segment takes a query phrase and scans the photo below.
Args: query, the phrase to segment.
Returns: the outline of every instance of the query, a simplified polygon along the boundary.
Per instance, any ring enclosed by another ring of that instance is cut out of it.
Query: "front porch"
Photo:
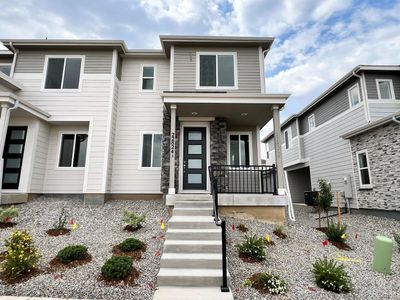
[[[165,105],[163,121],[162,167],[161,189],[164,194],[167,206],[174,206],[176,200],[211,200],[212,182],[210,178],[212,167],[219,180],[220,187],[219,204],[222,214],[239,215],[245,218],[254,218],[277,222],[283,222],[285,218],[285,208],[288,203],[288,199],[284,192],[284,185],[282,163],[278,158],[276,166],[261,166],[261,156],[260,129],[273,118],[275,124],[279,124],[279,111],[289,95],[238,94],[218,93],[163,93],[162,97]],[[280,145],[280,130],[278,125],[279,133],[275,133]]]

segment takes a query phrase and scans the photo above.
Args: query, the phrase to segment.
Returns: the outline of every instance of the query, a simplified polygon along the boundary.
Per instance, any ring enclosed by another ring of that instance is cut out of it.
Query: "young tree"
[[[319,190],[320,188],[319,196],[317,202],[318,210],[319,214],[322,211],[326,213],[327,219],[327,223],[329,226],[329,220],[328,218],[329,214],[329,210],[331,207],[333,199],[333,195],[331,191],[331,185],[325,179],[321,179],[317,182],[319,182]]]

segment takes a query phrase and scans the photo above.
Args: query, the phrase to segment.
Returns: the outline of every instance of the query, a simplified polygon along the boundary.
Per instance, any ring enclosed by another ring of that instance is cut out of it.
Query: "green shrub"
[[[321,227],[321,220],[320,215],[321,211],[326,213],[327,220],[327,224],[329,224],[329,217],[328,219],[329,214],[329,210],[331,207],[333,199],[333,195],[331,191],[331,184],[325,180],[323,179],[319,179],[318,182],[320,191],[317,198],[316,205],[319,216],[319,227]]]
[[[12,221],[12,217],[13,218],[17,216],[18,216],[18,209],[14,207],[11,207],[7,208],[0,208],[0,222],[4,223],[8,223]]]
[[[133,267],[133,262],[131,258],[130,257],[122,256],[113,256],[105,262],[101,269],[101,272],[106,278],[111,279],[123,279],[127,278],[129,274]]]
[[[34,245],[32,237],[28,233],[27,231],[16,231],[11,232],[11,237],[5,240],[6,254],[5,252],[4,260],[2,263],[2,268],[5,273],[10,279],[14,279],[25,274],[29,272],[36,267],[36,265],[39,260],[40,256]]]
[[[400,253],[400,234],[394,234],[394,238],[396,243],[397,243],[399,251]]]
[[[265,290],[272,294],[283,294],[287,292],[287,287],[288,285],[286,281],[282,279],[277,275],[274,275],[266,273],[260,273],[257,279],[258,283],[262,285]]]
[[[143,242],[137,239],[133,238],[127,238],[129,239],[125,239],[122,243],[119,244],[119,249],[124,252],[134,251],[136,250],[143,249],[145,245]]]
[[[338,265],[333,259],[329,260],[325,256],[324,259],[318,259],[313,265],[313,272],[315,277],[315,281],[318,286],[326,290],[335,292],[336,293],[347,293],[351,291],[351,284],[350,277],[345,270],[344,265]]]
[[[58,252],[57,257],[62,263],[66,264],[72,262],[70,261],[79,260],[83,260],[87,254],[87,247],[86,247],[82,245],[72,245],[64,248]]]
[[[263,240],[261,237],[259,238],[255,235],[250,236],[246,235],[245,236],[245,241],[242,243],[237,245],[238,250],[240,254],[244,255],[251,258],[261,260],[265,258],[266,254]]]
[[[330,223],[327,228],[326,232],[325,233],[328,238],[329,241],[334,242],[339,242],[344,243],[346,240],[346,232],[347,226],[343,226],[339,224]]]
[[[68,215],[64,208],[62,208],[59,216],[57,221],[53,224],[53,228],[56,229],[65,229],[67,224],[67,219]]]
[[[134,229],[138,228],[145,220],[145,216],[143,215],[138,215],[132,211],[128,210],[129,209],[124,209],[123,214],[123,221],[133,228]]]

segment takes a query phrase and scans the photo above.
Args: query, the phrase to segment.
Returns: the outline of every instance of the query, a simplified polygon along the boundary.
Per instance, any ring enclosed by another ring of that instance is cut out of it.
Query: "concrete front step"
[[[161,268],[193,268],[198,269],[196,268],[211,269],[222,269],[222,253],[164,253],[161,259]]]
[[[198,287],[166,286],[162,286],[156,290],[154,295],[153,300],[213,300],[234,300],[231,290],[230,292],[221,292],[220,287]]]
[[[178,216],[212,216],[213,210],[212,208],[204,207],[194,207],[196,208],[190,207],[182,207],[178,208],[174,208],[173,213],[173,215]]]
[[[166,234],[166,239],[175,240],[221,240],[221,229],[222,228],[218,227],[214,229],[168,229],[167,233]]]
[[[222,242],[219,240],[169,240],[167,239],[164,243],[164,253],[222,253]]]
[[[176,194],[174,195],[175,201],[182,201],[180,200],[189,201],[211,201],[212,199],[212,195],[208,194],[188,194],[182,193],[184,194]]]
[[[217,226],[214,221],[214,218],[211,216],[177,216],[173,215],[170,219],[168,223],[168,228],[173,229],[213,229],[217,228]]]
[[[157,281],[159,286],[191,286],[195,287],[216,286],[222,286],[222,269],[208,269],[174,268],[161,268],[159,272],[157,277]]]
[[[176,201],[174,207],[175,208],[213,208],[213,202],[211,201]]]

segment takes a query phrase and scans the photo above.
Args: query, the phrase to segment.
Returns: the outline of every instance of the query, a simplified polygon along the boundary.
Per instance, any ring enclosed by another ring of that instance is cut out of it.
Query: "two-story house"
[[[293,202],[304,203],[304,191],[318,190],[318,179],[326,179],[331,183],[333,191],[342,192],[353,208],[400,210],[400,202],[398,184],[399,170],[396,166],[400,165],[398,132],[399,128],[393,117],[400,114],[400,66],[359,65],[353,69],[300,112],[290,117],[281,124],[284,169],[287,175],[290,192]],[[275,144],[272,138],[273,132],[264,138],[267,154],[267,165],[275,162]],[[374,148],[374,156],[369,155],[367,148]],[[386,159],[386,168],[380,167]]]
[[[87,204],[103,203],[107,199],[155,199],[165,196],[167,205],[173,205],[176,198],[186,194],[209,194],[211,188],[208,167],[214,165],[230,167],[220,171],[226,194],[220,201],[228,206],[244,206],[235,195],[239,193],[248,198],[246,203],[274,210],[280,220],[284,219],[285,198],[277,194],[283,186],[283,168],[279,160],[273,170],[256,170],[261,158],[260,128],[273,118],[279,125],[279,114],[289,94],[266,94],[264,74],[264,59],[273,42],[273,38],[236,37],[160,36],[162,50],[144,50],[128,49],[123,41],[91,40],[1,40],[9,50],[0,56],[0,101],[2,106],[0,127],[4,164],[2,176],[2,203],[18,198],[20,202],[38,194],[69,194],[82,195]],[[266,171],[271,175],[264,185]],[[275,135],[280,139],[280,131]]]

